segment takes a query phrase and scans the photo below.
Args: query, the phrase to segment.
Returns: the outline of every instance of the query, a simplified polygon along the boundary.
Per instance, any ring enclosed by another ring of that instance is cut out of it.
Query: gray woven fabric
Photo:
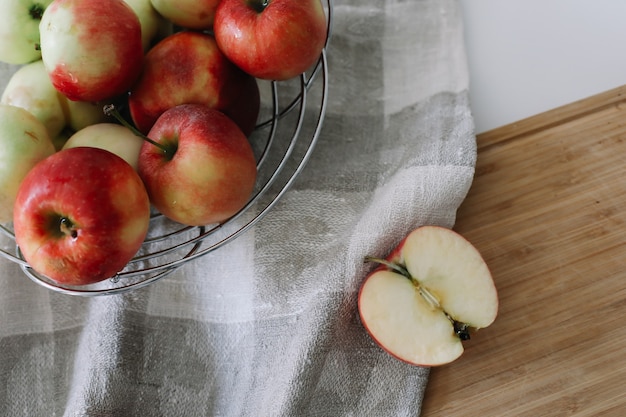
[[[371,341],[359,321],[356,302],[359,285],[372,266],[362,262],[365,255],[383,256],[413,228],[427,223],[453,227],[456,211],[473,179],[476,153],[473,122],[468,105],[468,82],[460,7],[455,0],[335,0],[333,37],[328,53],[330,73],[330,98],[325,123],[313,157],[288,193],[262,221],[232,243],[189,264],[155,284],[128,294],[87,299],[54,293],[31,282],[10,261],[0,260],[0,416],[325,416],[418,416],[429,371],[394,360]]]

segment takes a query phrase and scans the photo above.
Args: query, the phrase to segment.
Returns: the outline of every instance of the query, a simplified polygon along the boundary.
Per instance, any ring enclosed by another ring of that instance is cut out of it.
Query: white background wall
[[[626,1],[620,0],[460,0],[464,16],[465,38],[470,74],[470,99],[478,133],[493,129],[580,99],[626,84]]]

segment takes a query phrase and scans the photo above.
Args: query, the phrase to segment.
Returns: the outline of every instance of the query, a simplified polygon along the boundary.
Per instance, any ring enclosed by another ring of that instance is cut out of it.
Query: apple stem
[[[117,110],[113,104],[108,104],[103,107],[104,114],[110,117],[114,117],[117,121],[130,130],[137,136],[141,138],[145,141],[157,147],[162,150],[166,154],[170,153],[169,152],[168,148],[161,144],[153,140],[147,136],[142,133],[136,128],[122,117],[118,110]]]
[[[375,262],[383,265],[389,268],[394,270],[404,276],[410,279],[412,278],[407,269],[400,265],[381,258],[371,257],[365,257],[365,262]]]

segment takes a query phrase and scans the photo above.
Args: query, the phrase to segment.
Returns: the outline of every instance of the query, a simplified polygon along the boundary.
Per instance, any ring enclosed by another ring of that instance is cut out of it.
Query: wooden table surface
[[[456,229],[480,250],[492,271],[500,299],[499,315],[493,325],[473,335],[463,356],[452,364],[432,369],[422,408],[421,417],[588,416],[626,416],[626,86],[477,136],[478,158],[474,183],[458,213]]]

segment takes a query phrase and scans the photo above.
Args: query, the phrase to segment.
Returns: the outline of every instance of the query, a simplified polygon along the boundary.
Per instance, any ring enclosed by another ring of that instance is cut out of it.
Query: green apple
[[[72,132],[76,132],[88,126],[106,122],[108,119],[103,110],[103,103],[98,102],[76,101],[65,99],[64,102],[66,117],[66,128]]]
[[[133,133],[130,129],[115,123],[100,123],[85,127],[72,135],[67,141],[63,147],[65,149],[80,147],[94,147],[107,150],[122,158],[137,171],[139,153],[144,141],[142,138]]]
[[[175,24],[184,28],[200,30],[210,29],[213,25],[216,10],[220,0],[150,0],[154,8],[164,17]]]
[[[13,218],[13,209],[20,184],[31,169],[40,161],[55,153],[55,149],[43,123],[28,111],[19,107],[0,104],[0,223],[10,222]]]
[[[61,133],[66,123],[64,108],[61,102],[66,99],[55,89],[50,80],[41,59],[21,67],[13,74],[6,86],[0,99],[0,103],[7,104],[23,108],[29,111],[45,125],[51,138],[55,137]]]
[[[142,43],[145,51],[147,51],[158,36],[164,19],[154,8],[152,5],[151,0],[124,0],[133,10],[137,16],[140,22],[142,35]]]
[[[12,64],[23,64],[31,62],[41,58],[41,53],[39,49],[40,38],[39,34],[39,24],[42,16],[45,10],[52,0],[3,0],[0,3],[0,61],[6,62]]]

